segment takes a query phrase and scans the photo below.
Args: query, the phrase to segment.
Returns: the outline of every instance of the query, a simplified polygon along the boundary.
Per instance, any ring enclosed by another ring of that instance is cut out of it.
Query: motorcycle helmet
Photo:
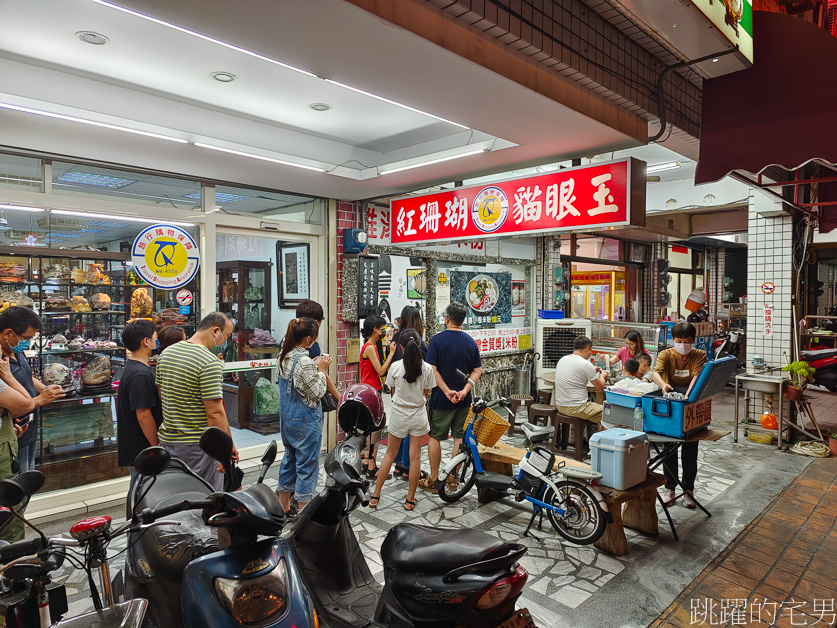
[[[361,433],[366,435],[384,428],[384,416],[383,401],[380,393],[368,384],[360,383],[349,386],[341,395],[339,407],[337,411],[340,427],[347,434]]]

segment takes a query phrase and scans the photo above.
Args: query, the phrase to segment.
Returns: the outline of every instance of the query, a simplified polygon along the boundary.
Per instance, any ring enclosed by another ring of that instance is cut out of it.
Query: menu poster
[[[512,306],[511,317],[524,317],[526,314],[527,297],[526,292],[526,280],[513,280],[511,283]]]
[[[511,323],[511,299],[512,295],[511,282],[511,273],[493,273],[477,271],[450,271],[450,300],[465,304],[468,312],[464,323],[468,325],[482,325],[505,324]]]
[[[376,314],[378,309],[379,295],[379,258],[375,257],[368,257],[360,256],[358,262],[358,317],[362,319],[368,316]]]

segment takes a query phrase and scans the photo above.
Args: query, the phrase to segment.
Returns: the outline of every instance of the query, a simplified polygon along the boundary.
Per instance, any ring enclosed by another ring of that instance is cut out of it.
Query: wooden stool
[[[551,405],[553,390],[548,388],[549,389],[539,389],[537,394],[536,401],[537,404],[547,405]]]
[[[665,483],[665,476],[649,471],[646,481],[634,487],[622,491],[598,485],[597,488],[604,498],[609,512],[613,517],[613,522],[608,524],[603,535],[595,542],[594,546],[614,555],[624,555],[628,553],[628,546],[624,528],[626,526],[654,536],[658,535],[658,519],[656,507],[657,488]],[[625,504],[624,514],[621,508]]]
[[[559,412],[555,406],[535,403],[529,406],[528,411],[528,419],[530,423],[537,424],[538,420],[542,420],[543,425],[556,425],[556,416]]]
[[[509,399],[509,419],[510,426],[506,434],[510,436],[513,435],[516,423],[516,413],[521,404],[528,409],[534,402],[533,396],[528,395],[514,394]]]
[[[583,460],[587,449],[584,445],[584,440],[585,430],[588,434],[588,440],[593,431],[595,424],[580,418],[566,415],[558,412],[557,407],[554,420],[555,431],[553,435],[552,446],[553,451],[562,455],[569,455],[574,456],[578,461]],[[574,437],[573,444],[574,449],[569,449],[569,434],[570,428],[572,428]]]

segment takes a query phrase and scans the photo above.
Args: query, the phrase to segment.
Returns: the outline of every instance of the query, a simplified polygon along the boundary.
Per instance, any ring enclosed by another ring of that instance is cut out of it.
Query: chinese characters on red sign
[[[529,178],[477,187],[463,188],[427,195],[398,199],[391,202],[391,238],[393,243],[437,241],[579,228],[597,226],[631,224],[631,192],[632,164],[630,159],[609,163],[564,170]]]
[[[773,309],[772,304],[766,303],[764,305],[764,330],[763,328],[764,335],[772,335]]]
[[[500,329],[464,330],[464,332],[472,337],[475,341],[481,353],[525,349],[531,348],[531,328],[502,328]]]

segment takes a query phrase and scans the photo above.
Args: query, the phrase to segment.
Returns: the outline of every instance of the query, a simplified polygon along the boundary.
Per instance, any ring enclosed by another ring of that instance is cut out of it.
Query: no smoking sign
[[[193,300],[193,296],[191,292],[187,290],[179,290],[176,295],[176,300],[179,305],[186,306],[191,305]]]

